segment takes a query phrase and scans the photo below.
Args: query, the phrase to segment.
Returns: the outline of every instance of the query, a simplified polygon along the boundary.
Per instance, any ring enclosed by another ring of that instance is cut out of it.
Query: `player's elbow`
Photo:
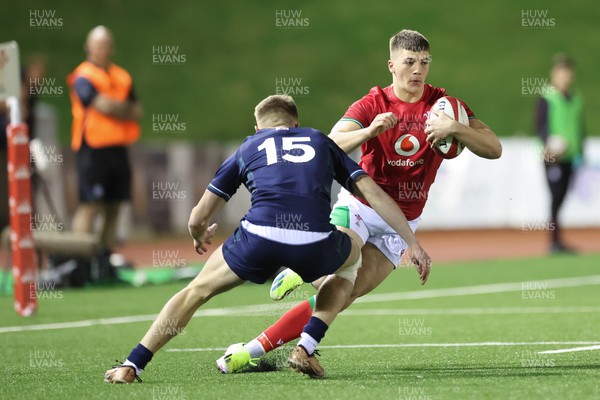
[[[498,159],[502,156],[502,152],[503,150],[502,145],[500,141],[496,141],[490,150],[489,159]]]
[[[498,159],[501,157],[503,149],[501,143],[497,140],[488,144],[481,148],[476,151],[472,151],[477,155],[486,159]]]
[[[371,204],[372,207],[375,208],[375,204],[380,204],[387,195],[385,193],[372,178],[367,175],[363,175],[355,182],[355,186],[359,192],[361,197]]]

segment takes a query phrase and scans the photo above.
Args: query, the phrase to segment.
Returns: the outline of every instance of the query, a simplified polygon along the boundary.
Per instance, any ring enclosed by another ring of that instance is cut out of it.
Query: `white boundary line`
[[[580,347],[565,349],[551,350],[538,352],[538,354],[555,354],[573,352],[585,351],[596,350],[600,350],[600,345],[591,345],[593,346]]]
[[[421,309],[417,308],[411,309],[381,309],[347,310],[340,314],[341,317],[364,316],[439,315],[474,315],[523,314],[566,313],[570,314],[579,313],[600,313],[600,306],[583,306],[581,307],[531,307],[477,308]],[[70,322],[17,326],[0,327],[0,334],[30,331],[42,331],[62,329],[81,328],[102,325],[116,325],[121,324],[153,321],[158,314],[143,315],[96,319],[85,320]],[[256,317],[277,311],[282,314],[289,308],[271,304],[241,307],[231,307],[200,310],[193,317],[216,317],[220,316],[231,317]]]
[[[319,349],[359,349],[382,348],[400,348],[423,347],[476,347],[493,346],[500,347],[505,346],[562,345],[577,345],[592,344],[596,347],[600,347],[600,342],[580,341],[548,341],[546,342],[482,342],[460,343],[440,343],[390,344],[365,344],[343,345],[327,345],[319,346]],[[167,352],[194,352],[217,351],[223,351],[227,348],[178,348],[166,349]]]
[[[421,309],[417,308],[409,309],[349,309],[344,311],[339,316],[359,316],[378,315],[382,316],[397,315],[477,315],[518,314],[527,314],[580,313],[600,313],[600,306],[567,306],[563,307],[555,306],[553,307],[516,307],[462,308],[449,308]]]
[[[61,329],[78,328],[100,325],[113,325],[137,322],[152,321],[159,314],[154,314],[152,315],[143,315],[119,317],[76,321],[70,322],[31,325],[4,327],[0,327],[0,333],[22,332],[27,331],[40,331]]]
[[[591,276],[570,278],[548,279],[539,279],[527,281],[508,283],[492,284],[453,288],[437,289],[397,293],[392,293],[369,295],[357,299],[354,303],[366,303],[396,301],[402,300],[457,296],[497,293],[519,291],[544,290],[556,288],[585,286],[592,285],[600,285],[600,274]],[[522,285],[530,283],[540,283],[542,287],[529,288]]]
[[[509,292],[527,290],[546,290],[551,288],[574,287],[592,285],[600,285],[600,274],[592,276],[528,281],[508,283],[482,285],[452,288],[425,290],[397,293],[391,293],[375,295],[368,295],[357,299],[356,303],[388,302],[413,299],[418,299],[496,293]],[[146,315],[128,316],[46,324],[0,327],[0,334],[18,332],[78,328],[101,325],[112,325],[139,322],[151,321],[155,319],[157,314]],[[193,317],[210,316],[233,316],[240,315],[244,316],[261,315],[268,313],[274,313],[281,314],[296,302],[284,302],[242,306],[199,310]],[[540,282],[540,288],[533,289],[523,288],[523,283]],[[368,313],[368,310],[350,310],[345,314],[340,315],[357,315],[361,312]],[[479,314],[486,314],[482,310]]]

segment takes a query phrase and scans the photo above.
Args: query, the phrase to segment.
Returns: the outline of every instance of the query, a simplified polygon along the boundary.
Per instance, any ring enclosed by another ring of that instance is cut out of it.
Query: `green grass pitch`
[[[337,319],[322,343],[321,362],[326,370],[326,378],[317,382],[283,369],[290,347],[270,353],[267,365],[280,370],[223,375],[216,370],[214,361],[228,344],[251,339],[276,319],[280,312],[294,303],[268,307],[259,312],[251,308],[241,316],[239,307],[270,303],[267,285],[246,285],[214,299],[205,306],[230,311],[229,315],[195,317],[184,332],[157,354],[142,376],[144,384],[110,385],[102,382],[102,376],[117,357],[121,361],[137,343],[164,302],[185,283],[168,284],[135,289],[126,287],[63,291],[41,300],[39,316],[23,320],[12,311],[12,298],[4,296],[0,300],[3,311],[0,326],[2,373],[0,377],[0,398],[5,399],[239,399],[428,399],[597,399],[600,395],[600,349],[552,354],[538,354],[543,351],[600,345],[600,295],[598,289],[600,254],[436,265],[426,286],[419,286],[416,272],[410,269],[398,269],[365,301],[355,304]],[[7,327],[50,324],[99,319],[87,327],[78,327],[7,332]],[[294,292],[295,301],[314,292],[306,285]],[[141,321],[115,324],[114,317],[139,316]]]

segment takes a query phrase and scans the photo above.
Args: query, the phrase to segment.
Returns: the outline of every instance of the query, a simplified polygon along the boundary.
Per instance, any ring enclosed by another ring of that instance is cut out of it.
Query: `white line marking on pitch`
[[[538,352],[538,354],[555,354],[571,352],[587,351],[594,350],[600,350],[600,345],[591,345],[593,346],[580,347],[565,349],[551,350]]]
[[[583,307],[527,307],[485,308],[417,309],[384,309],[346,310],[339,316],[354,316],[377,315],[381,316],[390,315],[480,315],[511,314],[576,313],[593,313],[600,312],[600,307],[590,306]],[[131,316],[75,321],[71,322],[32,325],[0,327],[0,334],[30,331],[40,331],[88,327],[102,325],[114,325],[130,323],[154,321],[158,314]],[[276,308],[280,305],[264,304],[263,305],[239,307],[230,307],[200,310],[195,314],[194,318],[210,316],[214,317],[219,316],[254,317],[263,315],[267,311],[272,312],[278,310],[281,315],[289,308]]]
[[[522,286],[524,282],[507,283],[473,286],[394,293],[367,295],[356,300],[357,303],[389,302],[402,300],[432,298],[454,296],[496,293],[517,291],[524,290]],[[0,327],[0,334],[7,333],[30,331],[38,331],[87,327],[101,325],[112,325],[138,322],[153,321],[158,314],[147,315],[127,316],[111,318],[94,319],[59,323]],[[198,310],[193,317],[210,316],[233,316],[238,315],[247,316],[264,314],[265,312],[282,314],[296,302],[284,302],[242,306]],[[566,278],[547,280],[537,280],[531,282],[543,282],[543,289],[566,287],[574,287],[600,284],[600,275],[586,277]]]
[[[20,332],[27,331],[39,331],[60,329],[77,328],[87,327],[99,325],[112,325],[136,322],[152,321],[159,314],[155,314],[151,315],[143,315],[120,317],[75,321],[71,322],[44,324],[30,325],[6,327],[0,327],[0,333]]]
[[[462,343],[426,343],[404,344],[367,344],[345,345],[327,345],[319,346],[319,349],[357,349],[380,348],[398,348],[421,347],[472,347],[495,346],[513,346],[546,345],[580,345],[587,344],[600,345],[600,342],[571,341],[563,342],[557,342],[549,341],[547,342],[484,342]],[[225,347],[221,348],[182,348],[164,349],[168,352],[194,352],[217,351],[222,351],[226,349]]]
[[[339,316],[373,316],[378,315],[382,316],[393,315],[486,315],[509,314],[534,314],[573,313],[596,313],[600,312],[600,306],[564,307],[555,306],[557,307],[500,307],[478,308],[448,308],[422,309],[418,308],[408,309],[347,309]]]
[[[538,282],[542,283],[542,288],[535,289],[547,289],[567,287],[575,287],[600,284],[600,274],[594,276],[541,280],[537,280],[507,283],[481,285],[464,287],[425,290],[400,293],[392,293],[368,295],[357,299],[354,303],[366,303],[396,301],[401,300],[418,299],[470,295],[485,294],[529,290],[527,287],[523,288],[523,283]]]

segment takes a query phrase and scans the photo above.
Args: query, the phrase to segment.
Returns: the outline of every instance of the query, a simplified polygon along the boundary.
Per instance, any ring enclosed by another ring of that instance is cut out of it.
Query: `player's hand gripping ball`
[[[462,101],[454,97],[446,96],[438,99],[434,104],[431,109],[437,111],[442,112],[451,118],[465,125],[469,125],[469,119],[465,108]],[[432,148],[438,155],[446,159],[451,159],[457,157],[463,150],[465,146],[450,134],[444,139],[437,142]],[[430,113],[429,119],[432,120],[439,118],[434,113]]]

